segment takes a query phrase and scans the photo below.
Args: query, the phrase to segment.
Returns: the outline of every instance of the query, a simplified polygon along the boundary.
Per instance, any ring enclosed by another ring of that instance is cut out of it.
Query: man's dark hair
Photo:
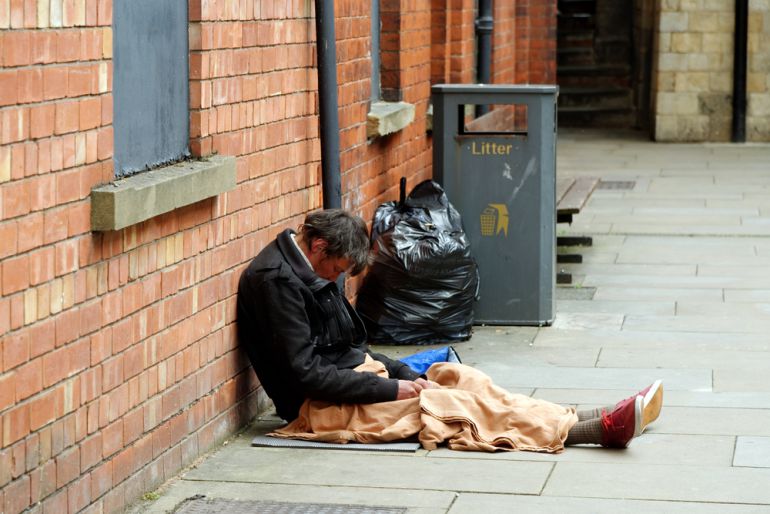
[[[326,254],[331,257],[349,259],[352,263],[351,275],[356,275],[363,271],[369,261],[370,245],[368,231],[365,222],[360,217],[353,215],[342,209],[329,209],[310,213],[306,217],[301,229],[303,237],[309,246],[314,239],[321,239],[327,242]]]

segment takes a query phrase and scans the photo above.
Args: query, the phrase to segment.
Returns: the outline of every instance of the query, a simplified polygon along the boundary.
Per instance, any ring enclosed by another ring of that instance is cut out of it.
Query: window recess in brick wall
[[[399,12],[383,12],[380,8],[380,0],[371,0],[371,98],[370,107],[367,117],[367,137],[372,138],[386,135],[400,131],[407,126],[414,120],[415,110],[414,105],[401,100],[401,93],[398,85],[399,75],[397,54],[399,50],[399,43],[398,32],[393,33],[388,28],[389,42],[384,54],[381,45],[383,29],[383,17],[389,27],[397,27],[400,16]],[[394,48],[389,47],[395,42]],[[383,78],[382,70],[386,71]],[[385,58],[383,63],[383,54]]]
[[[94,188],[91,194],[91,226],[94,231],[118,230],[175,209],[221,193],[235,187],[235,165],[233,157],[215,157],[191,160],[189,148],[189,125],[188,2],[159,2],[155,0],[115,0],[113,6],[113,44],[114,158],[115,182]]]

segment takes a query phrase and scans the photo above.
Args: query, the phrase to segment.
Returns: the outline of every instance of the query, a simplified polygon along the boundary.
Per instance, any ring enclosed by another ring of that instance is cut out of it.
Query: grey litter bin
[[[432,87],[433,109],[433,178],[443,186],[449,199],[461,214],[472,252],[478,262],[480,277],[480,298],[474,309],[475,324],[548,325],[553,321],[555,278],[555,164],[557,86],[493,85],[436,85]],[[466,105],[495,105],[490,113],[469,124],[466,115]]]

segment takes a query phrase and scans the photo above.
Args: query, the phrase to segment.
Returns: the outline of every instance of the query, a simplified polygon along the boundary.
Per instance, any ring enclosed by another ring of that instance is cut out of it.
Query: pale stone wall
[[[733,0],[661,0],[656,7],[655,62],[652,87],[653,93],[654,139],[658,141],[730,141],[732,110],[732,80],[734,5]]]
[[[748,73],[747,80],[748,99],[746,136],[748,141],[770,141],[770,0],[749,0],[749,7]]]
[[[734,24],[734,0],[659,0],[656,4],[654,46],[655,59],[652,78],[652,102],[654,139],[658,141],[731,141],[733,73]],[[770,141],[770,0],[750,0],[747,127],[746,132],[748,141]]]

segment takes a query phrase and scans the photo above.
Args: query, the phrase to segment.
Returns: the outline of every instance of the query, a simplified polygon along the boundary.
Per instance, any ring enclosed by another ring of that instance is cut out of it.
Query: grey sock
[[[579,421],[585,421],[600,418],[603,410],[609,413],[613,411],[616,406],[612,405],[610,406],[606,406],[602,408],[596,408],[587,410],[577,411]]]
[[[577,422],[570,430],[567,438],[565,442],[565,446],[580,444],[601,444],[603,431],[600,417]]]

